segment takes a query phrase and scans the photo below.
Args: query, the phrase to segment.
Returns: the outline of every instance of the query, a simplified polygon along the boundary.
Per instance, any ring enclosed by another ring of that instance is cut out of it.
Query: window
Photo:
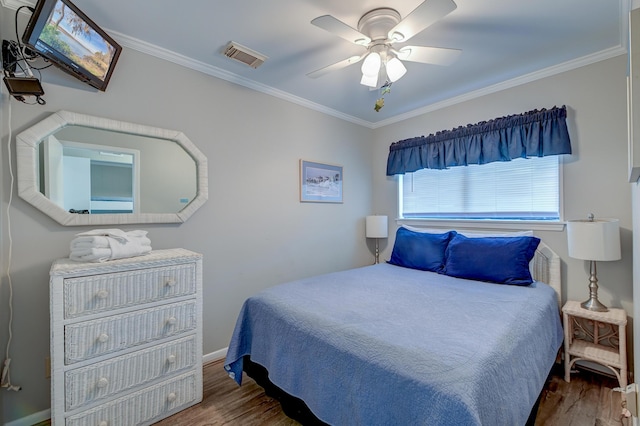
[[[523,159],[519,158],[508,162],[495,162],[482,165],[475,165],[452,167],[446,170],[425,169],[399,176],[399,212],[401,218],[456,219],[472,219],[558,221],[560,217],[560,160],[558,155]]]

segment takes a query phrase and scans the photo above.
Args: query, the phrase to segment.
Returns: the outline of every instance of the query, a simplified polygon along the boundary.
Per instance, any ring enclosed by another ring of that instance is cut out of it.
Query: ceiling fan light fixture
[[[380,69],[381,63],[381,56],[376,52],[371,52],[365,59],[362,65],[361,70],[364,76],[377,77]]]
[[[378,77],[378,75],[372,76],[368,76],[364,74],[363,73],[360,84],[370,87],[374,88],[377,87]]]
[[[455,0],[423,0],[416,8],[403,18],[397,10],[387,7],[380,7],[373,9],[361,16],[356,29],[330,15],[326,15],[313,19],[311,23],[348,41],[366,47],[366,52],[355,60],[349,58],[307,74],[309,77],[316,78],[331,71],[340,69],[362,60],[361,69],[362,73],[361,84],[375,89],[380,81],[382,91],[388,91],[391,84],[404,76],[407,70],[402,61],[408,61],[440,65],[450,65],[459,54],[461,50],[421,46],[406,46],[395,49],[393,45],[399,42],[404,43],[456,9]]]
[[[400,79],[408,71],[404,65],[397,57],[394,57],[386,63],[386,71],[389,78],[392,83]]]

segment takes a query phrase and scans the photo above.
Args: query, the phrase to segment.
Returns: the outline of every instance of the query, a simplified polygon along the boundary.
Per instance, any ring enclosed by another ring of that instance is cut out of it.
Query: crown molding
[[[348,115],[327,107],[308,100],[254,81],[222,69],[160,47],[131,37],[116,31],[108,30],[106,31],[123,46],[200,72],[273,96],[334,117],[366,127],[372,128],[373,123]]]
[[[618,46],[560,64],[492,85],[438,102],[427,106],[374,123],[372,127],[375,129],[399,122],[447,107],[504,90],[542,79],[548,77],[622,55],[627,55],[627,49],[623,46]]]
[[[621,45],[534,72],[457,96],[402,114],[375,123],[360,119],[263,84],[251,80],[219,68],[151,44],[139,40],[114,31],[108,31],[114,38],[124,46],[132,49],[233,83],[270,95],[349,122],[373,129],[379,128],[460,103],[565,72],[628,53],[625,45]]]

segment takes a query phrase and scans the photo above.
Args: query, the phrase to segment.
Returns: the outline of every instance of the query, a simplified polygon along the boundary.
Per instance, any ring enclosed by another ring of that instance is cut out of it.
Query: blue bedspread
[[[271,382],[290,394],[303,399],[317,417],[331,425],[470,425],[511,426],[524,425],[554,362],[563,338],[555,292],[541,282],[524,287],[483,283],[385,264],[381,264],[305,279],[270,288],[248,299],[243,305],[229,346],[225,366],[231,377],[241,384],[244,355],[251,355],[251,360],[267,368]]]

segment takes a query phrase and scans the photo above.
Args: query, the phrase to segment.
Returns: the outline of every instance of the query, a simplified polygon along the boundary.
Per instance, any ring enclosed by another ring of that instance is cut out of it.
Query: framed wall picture
[[[343,203],[343,167],[339,166],[300,160],[300,202],[309,202]]]

